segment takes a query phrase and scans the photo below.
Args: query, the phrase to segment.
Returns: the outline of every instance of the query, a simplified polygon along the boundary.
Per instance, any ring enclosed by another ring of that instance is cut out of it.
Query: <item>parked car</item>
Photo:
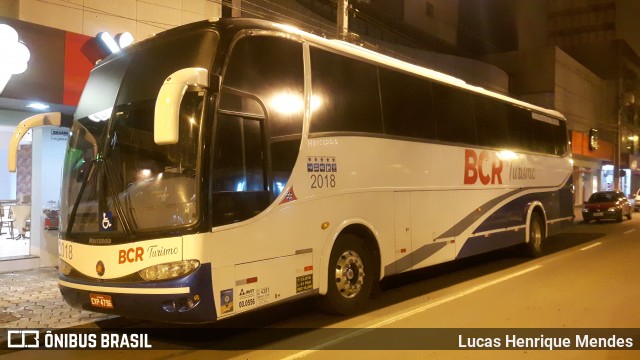
[[[630,202],[626,197],[625,194],[619,191],[605,191],[593,193],[590,197],[587,202],[584,203],[582,210],[583,221],[588,224],[591,220],[612,219],[622,223],[624,215],[630,220],[632,217],[633,207]]]
[[[640,211],[640,188],[635,192],[634,197],[634,207],[635,211]]]

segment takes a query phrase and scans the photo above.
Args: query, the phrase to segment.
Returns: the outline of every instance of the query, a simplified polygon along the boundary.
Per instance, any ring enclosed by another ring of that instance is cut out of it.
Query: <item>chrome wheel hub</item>
[[[365,273],[364,270],[364,265],[360,256],[356,252],[348,250],[342,253],[336,264],[335,273],[335,282],[339,293],[346,298],[353,298],[359,293],[363,286]]]

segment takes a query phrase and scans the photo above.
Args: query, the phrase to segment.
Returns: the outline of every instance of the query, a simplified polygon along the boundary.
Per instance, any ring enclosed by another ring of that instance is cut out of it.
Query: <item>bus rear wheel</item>
[[[373,263],[371,253],[367,248],[362,239],[352,234],[344,234],[339,236],[332,250],[329,261],[328,276],[328,287],[327,294],[321,298],[320,305],[323,310],[329,313],[337,315],[347,315],[352,314],[360,310],[369,297],[372,289],[374,269],[372,267]]]
[[[538,257],[543,255],[543,244],[546,237],[545,230],[544,221],[541,215],[535,212],[531,216],[528,232],[529,232],[529,239],[525,246],[526,252],[528,256],[534,257]]]

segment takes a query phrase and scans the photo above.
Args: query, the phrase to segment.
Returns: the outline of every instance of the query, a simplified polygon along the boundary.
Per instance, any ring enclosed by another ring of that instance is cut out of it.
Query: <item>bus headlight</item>
[[[141,277],[146,281],[150,281],[165,280],[180,277],[190,273],[199,267],[200,263],[198,260],[187,260],[183,261],[173,262],[153,266],[143,269],[138,272]]]
[[[71,265],[64,261],[59,258],[58,260],[58,264],[59,272],[63,275],[67,276],[70,274],[73,269]]]

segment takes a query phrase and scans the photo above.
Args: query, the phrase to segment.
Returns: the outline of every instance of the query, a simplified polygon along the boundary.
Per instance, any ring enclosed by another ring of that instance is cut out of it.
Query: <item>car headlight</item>
[[[590,211],[586,208],[583,208],[582,211],[584,213],[586,213]]]
[[[194,271],[200,266],[200,262],[197,260],[184,260],[186,261],[181,261],[161,264],[152,266],[141,270],[138,273],[144,280],[149,281],[165,280],[180,277],[188,274]]]
[[[606,211],[610,212],[614,212],[618,210],[618,208],[616,207],[611,207]]]

